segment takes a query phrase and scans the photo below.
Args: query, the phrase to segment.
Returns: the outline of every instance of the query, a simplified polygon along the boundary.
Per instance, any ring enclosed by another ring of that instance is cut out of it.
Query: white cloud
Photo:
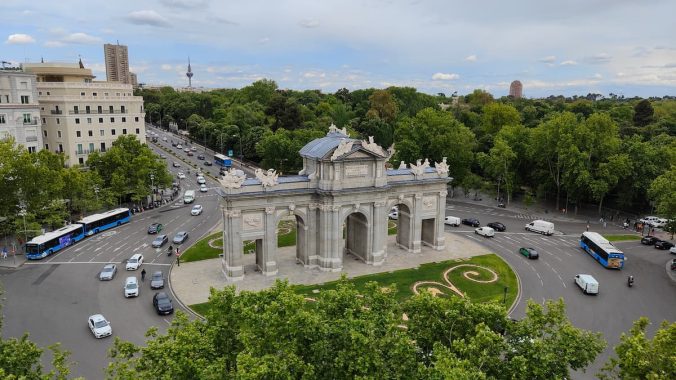
[[[64,43],[60,41],[51,40],[44,43],[44,46],[50,48],[57,48],[62,47],[65,45]]]
[[[324,78],[326,77],[326,73],[317,71],[310,71],[303,73],[303,77],[306,78]]]
[[[560,65],[565,66],[570,66],[577,65],[577,62],[573,60],[568,60],[561,62]]]
[[[207,0],[160,0],[160,3],[168,7],[179,8],[184,9],[207,8],[209,1]]]
[[[133,11],[128,14],[127,19],[132,23],[142,25],[147,25],[161,27],[166,27],[170,26],[169,20],[155,11],[153,10],[141,10],[139,11]]]
[[[320,24],[318,20],[310,19],[304,19],[299,22],[299,24],[300,26],[306,28],[315,28],[320,26]]]
[[[593,76],[593,78],[597,79],[601,79],[604,77],[599,73],[595,73]]]
[[[269,42],[270,40],[270,38],[266,37],[262,37],[264,38],[260,38],[257,42],[260,44],[265,44]]]
[[[9,35],[6,41],[7,44],[26,44],[35,43],[35,39],[31,36],[26,34],[11,34],[13,35]]]
[[[169,64],[162,64],[160,68],[164,71],[171,71],[173,70],[173,66]]]
[[[72,33],[62,39],[62,42],[77,44],[97,44],[101,42],[101,39],[84,33]]]
[[[587,56],[584,60],[589,63],[594,64],[602,64],[607,63],[610,61],[612,57],[608,54],[604,52],[588,57]]]
[[[465,58],[465,61],[472,62],[476,62],[477,60],[477,56],[475,55],[470,55]]]
[[[554,63],[556,60],[556,56],[551,55],[549,56],[544,57],[538,60],[541,62],[546,63]]]
[[[435,80],[454,80],[459,78],[459,75],[454,73],[442,73],[438,72],[438,73],[433,74],[432,79]]]

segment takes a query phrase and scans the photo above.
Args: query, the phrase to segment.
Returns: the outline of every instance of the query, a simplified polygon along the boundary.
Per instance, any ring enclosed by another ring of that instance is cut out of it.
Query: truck
[[[549,236],[551,236],[554,232],[554,224],[543,220],[535,220],[525,226],[525,230],[535,232]]]
[[[195,191],[193,190],[186,190],[183,197],[184,204],[188,204],[193,202],[195,198]]]

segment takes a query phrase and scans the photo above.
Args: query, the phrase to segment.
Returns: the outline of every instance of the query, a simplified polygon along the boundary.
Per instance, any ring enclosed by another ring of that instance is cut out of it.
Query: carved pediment
[[[358,158],[370,158],[374,156],[363,151],[359,150],[352,153],[341,158],[341,160],[346,160]]]

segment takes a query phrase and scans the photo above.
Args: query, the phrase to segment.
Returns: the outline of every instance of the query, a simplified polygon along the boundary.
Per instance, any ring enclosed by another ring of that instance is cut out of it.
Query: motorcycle
[[[171,246],[168,248],[167,255],[167,256],[171,256],[173,252],[173,246]]]
[[[634,283],[634,279],[633,276],[629,276],[627,281],[628,287],[632,287]]]

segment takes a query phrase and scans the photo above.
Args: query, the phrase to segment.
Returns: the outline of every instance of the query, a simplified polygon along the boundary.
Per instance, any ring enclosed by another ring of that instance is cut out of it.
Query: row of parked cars
[[[641,244],[648,245],[653,245],[657,249],[665,250],[669,250],[671,254],[676,254],[676,249],[675,244],[669,241],[662,240],[654,236],[646,236],[641,239]]]
[[[639,218],[639,222],[646,224],[647,224],[653,227],[660,228],[664,227],[669,221],[669,220],[664,218],[660,218],[656,216],[646,216],[640,219]]]

